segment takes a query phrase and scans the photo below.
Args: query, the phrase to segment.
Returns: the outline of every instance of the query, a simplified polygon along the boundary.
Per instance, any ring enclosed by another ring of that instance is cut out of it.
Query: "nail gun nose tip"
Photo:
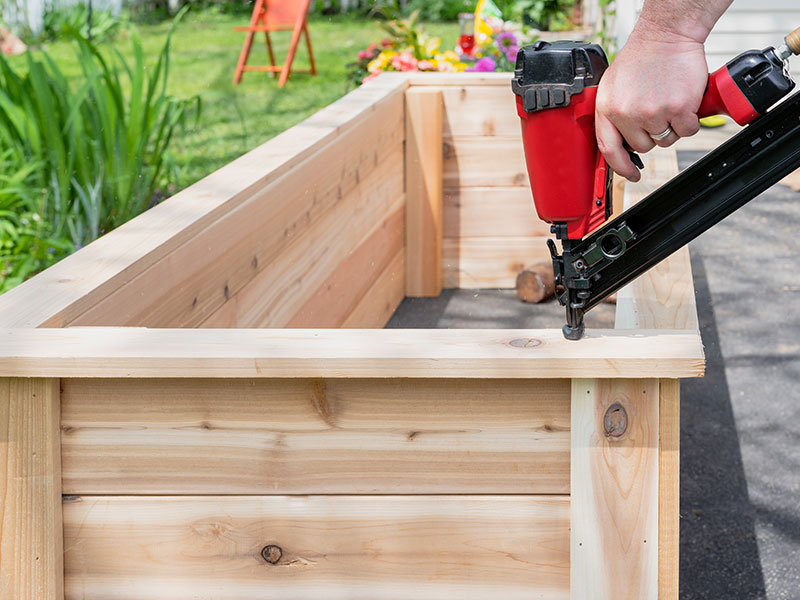
[[[575,341],[580,339],[584,336],[585,327],[583,323],[580,323],[577,327],[572,327],[568,325],[564,325],[562,329],[563,334],[566,339]]]

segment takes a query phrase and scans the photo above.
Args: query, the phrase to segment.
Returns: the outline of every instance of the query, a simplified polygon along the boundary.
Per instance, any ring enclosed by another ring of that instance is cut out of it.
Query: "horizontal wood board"
[[[444,284],[448,288],[473,289],[514,287],[517,275],[529,264],[551,259],[546,244],[547,237],[506,236],[502,237],[444,238],[443,248],[444,258]]]
[[[469,85],[441,87],[445,108],[444,143],[444,285],[449,288],[513,288],[517,275],[524,267],[548,257],[548,252],[543,237],[549,235],[549,227],[537,218],[532,199],[522,145],[520,124],[509,80],[503,85]]]
[[[392,260],[376,279],[359,301],[342,325],[343,328],[383,328],[393,315],[404,298],[405,284],[405,250],[403,249],[396,254]]]
[[[200,325],[205,328],[231,328],[284,327],[304,304],[314,298],[333,272],[367,240],[371,233],[382,226],[387,216],[394,216],[403,210],[405,199],[402,193],[402,172],[389,168],[385,178],[381,180],[381,190],[375,193],[357,192],[356,197],[333,212],[308,236],[287,248],[274,264],[250,281],[224,305]],[[369,286],[368,271],[362,271],[351,284],[365,287]],[[403,160],[398,147],[397,160]]]
[[[536,237],[550,237],[550,225],[539,219],[536,215],[530,186],[519,187],[476,187],[448,188],[444,190],[444,237],[454,242],[461,238]]]
[[[221,219],[72,322],[72,325],[131,325],[157,327],[225,326],[230,327],[284,327],[297,310],[297,304],[308,300],[345,258],[356,249],[366,233],[372,231],[392,210],[392,203],[402,203],[403,96],[399,95],[362,119],[361,123],[337,138],[275,182],[261,189],[250,201]],[[365,285],[370,272],[360,273]],[[172,282],[169,286],[158,285],[164,281]],[[309,320],[307,326],[320,326]]]
[[[114,380],[64,379],[62,397],[63,488],[67,494],[291,494],[527,493],[562,494],[569,492],[569,380],[327,380],[323,379],[243,380]]]
[[[341,328],[350,318],[375,284],[404,248],[404,207],[400,206],[390,215],[378,223],[367,235],[363,242],[337,265],[320,286],[292,317],[286,324],[286,328]],[[367,314],[363,325],[355,324],[354,328],[367,327],[370,321]],[[402,299],[402,289],[396,296],[399,303]],[[376,312],[381,309],[376,305]]]
[[[139,600],[143,598],[242,600],[275,597],[296,599],[340,598],[371,600],[407,598],[480,600],[487,598],[567,600],[569,596],[569,498],[564,496],[427,496],[373,497],[369,496],[235,497],[68,497],[63,506],[65,529],[65,584],[67,600]],[[281,549],[272,552],[278,563],[269,564],[261,558],[261,549],[270,545]]]
[[[644,373],[666,378],[695,377],[704,374],[704,355],[698,331],[641,331],[629,332],[589,330],[579,344],[565,339],[560,330],[349,330],[323,329],[271,330],[267,329],[215,330],[122,328],[70,328],[58,329],[0,330],[0,376],[192,378],[197,377],[244,377],[269,378],[318,377],[347,378],[351,377],[480,378],[543,379],[582,377],[618,378],[635,377]]]

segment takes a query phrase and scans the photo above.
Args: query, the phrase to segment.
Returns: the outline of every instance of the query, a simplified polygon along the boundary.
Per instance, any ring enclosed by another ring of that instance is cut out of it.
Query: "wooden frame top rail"
[[[636,378],[646,374],[653,378],[703,377],[705,366],[703,346],[697,330],[602,330],[588,331],[585,339],[578,342],[564,340],[560,330],[290,330],[271,329],[213,330],[85,327],[58,329],[0,329],[0,377],[145,377],[160,378],[245,377],[249,378],[336,377],[465,378]]]

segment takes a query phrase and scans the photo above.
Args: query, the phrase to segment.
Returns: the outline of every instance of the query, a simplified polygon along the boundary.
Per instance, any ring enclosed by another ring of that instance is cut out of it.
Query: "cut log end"
[[[554,279],[552,263],[548,262],[541,262],[523,269],[517,276],[516,285],[517,294],[523,302],[532,303],[539,303],[553,296],[554,292]]]

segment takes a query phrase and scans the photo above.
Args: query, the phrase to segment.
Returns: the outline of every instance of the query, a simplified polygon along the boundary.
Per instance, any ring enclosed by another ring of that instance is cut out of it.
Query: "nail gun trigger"
[[[551,256],[554,260],[560,258],[560,255],[558,254],[556,245],[552,239],[548,239],[547,241],[547,245],[551,254]]]
[[[632,150],[628,150],[629,157],[635,166],[640,170],[644,170],[645,166],[640,156]]]

